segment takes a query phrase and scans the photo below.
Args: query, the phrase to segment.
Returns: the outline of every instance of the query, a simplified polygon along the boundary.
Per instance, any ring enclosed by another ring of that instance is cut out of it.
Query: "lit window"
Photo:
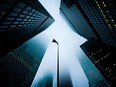
[[[116,27],[116,24],[113,25]]]
[[[105,3],[103,2],[102,2],[104,7],[106,7]]]

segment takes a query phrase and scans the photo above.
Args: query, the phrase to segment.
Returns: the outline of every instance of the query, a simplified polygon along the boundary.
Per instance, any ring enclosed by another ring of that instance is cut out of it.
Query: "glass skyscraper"
[[[116,17],[116,6],[115,8],[116,2],[115,4],[114,0],[68,0],[70,1],[65,0],[61,0],[61,4],[60,8],[61,10],[73,26],[79,35],[83,36],[85,38],[89,40],[80,46],[81,48],[87,56],[86,58],[84,57],[83,57],[79,60],[82,67],[89,81],[90,86],[93,87],[107,87],[115,85],[116,77],[116,71],[115,67],[116,62],[114,58],[115,58],[116,44],[116,21],[115,23]]]
[[[101,73],[102,74],[102,78],[104,77],[106,80],[105,84],[109,83],[111,86],[114,86],[116,79],[116,68],[115,70],[116,64],[115,59],[114,59],[116,55],[115,54],[115,50],[114,52],[113,48],[110,47],[103,44],[96,40],[92,39],[89,40],[83,44],[81,46],[82,49],[89,58],[88,60],[90,61],[91,59],[91,65],[87,63],[89,63],[89,62],[86,61],[85,65],[87,64],[85,71],[86,69],[86,73],[89,73],[90,71],[94,72],[90,74],[92,75],[96,78],[98,76],[93,74],[97,74],[96,70],[95,72],[94,69],[98,70],[95,68],[95,65],[98,69],[100,74]],[[87,70],[87,65],[88,66],[91,67],[93,66],[91,66],[93,62],[94,66],[94,68],[90,68],[90,70]],[[102,81],[100,81],[103,86],[100,87],[107,87],[103,84],[102,84],[105,80],[101,82]],[[84,59],[86,58],[82,58],[81,60],[85,61]],[[83,64],[82,67],[85,67],[84,66]],[[81,62],[82,64],[84,63],[82,62]],[[100,86],[95,86],[98,87]],[[109,86],[108,84],[107,86]],[[97,82],[97,79],[96,80]],[[90,83],[91,85],[91,82]]]
[[[39,33],[46,29],[54,20],[50,15],[39,2],[38,0],[7,0],[3,0],[1,1],[0,2],[0,56],[3,56],[10,51],[14,50],[15,48],[19,46],[24,42],[28,40]]]
[[[30,87],[34,78],[38,68],[44,55],[45,51],[44,47],[41,47],[44,45],[39,44],[35,44],[36,40],[35,42],[31,41],[33,42],[25,42],[41,32],[45,30],[48,26],[54,22],[54,20],[51,16],[40,3],[38,0],[0,0],[0,86],[7,87]]]

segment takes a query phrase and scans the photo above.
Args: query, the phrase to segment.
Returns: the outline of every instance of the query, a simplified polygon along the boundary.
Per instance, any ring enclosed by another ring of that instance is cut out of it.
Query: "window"
[[[26,16],[26,18],[29,18],[31,16]]]
[[[19,12],[21,11],[21,9],[17,7],[14,9],[14,11]]]
[[[21,24],[24,24],[24,22],[21,22]]]
[[[31,9],[32,8],[28,6],[26,9],[26,10],[30,11]]]
[[[18,4],[19,7],[24,8],[25,4],[21,2]]]
[[[35,12],[34,8],[32,11],[33,12]]]
[[[32,15],[34,13],[29,12],[29,15]]]
[[[27,11],[23,11],[23,14],[27,14],[29,12]]]
[[[11,13],[10,16],[17,16],[19,14],[15,13]]]
[[[19,22],[15,22],[12,24],[19,24]]]
[[[16,21],[21,21],[22,19],[21,18],[17,18]]]
[[[12,17],[7,17],[6,20],[14,20],[14,18]]]
[[[18,17],[23,17],[26,16],[22,14]]]

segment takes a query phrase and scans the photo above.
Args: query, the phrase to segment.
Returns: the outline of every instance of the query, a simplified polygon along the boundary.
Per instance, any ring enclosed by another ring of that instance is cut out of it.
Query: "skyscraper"
[[[0,85],[4,87],[30,87],[37,71],[40,64],[44,55],[46,48],[45,48],[40,44],[36,44],[36,40],[35,42],[29,41],[25,43],[13,51],[8,53],[8,54],[1,58],[0,59]]]
[[[79,35],[83,36],[84,38],[88,39],[92,37],[92,38],[96,38],[97,39],[96,33],[95,35],[94,33],[91,26],[89,24],[85,19],[83,16],[83,15],[79,9],[76,5],[74,1],[75,0],[67,0],[69,1],[65,0],[61,0],[61,3],[60,8],[61,12],[65,15],[68,20],[73,26]]]
[[[116,23],[115,24],[116,16],[116,9],[115,5],[114,0],[88,0],[84,1],[82,0],[78,0],[78,2],[81,7],[86,15],[89,19],[89,20],[92,24],[93,25],[95,30],[99,35],[103,42],[115,47],[116,47]]]
[[[81,46],[82,49],[88,57],[92,62],[98,69],[102,75],[112,87],[115,85],[116,77],[116,62],[114,58],[116,57],[115,52],[116,51],[112,49],[114,48],[108,47],[110,46],[105,45],[94,39],[91,39],[89,40],[83,44]],[[93,71],[92,70],[94,76],[96,77],[94,74],[94,73],[98,73]],[[86,73],[90,72],[91,70],[87,72],[87,71],[86,69]],[[86,65],[90,67],[92,67],[88,65],[90,64]],[[104,86],[99,86],[102,87]],[[87,61],[86,63],[88,63]]]
[[[82,52],[78,55],[80,55],[78,58],[80,64],[84,72],[87,77],[88,81],[88,83],[90,86],[88,87],[110,87],[110,84],[108,82],[100,72],[98,68],[97,70],[97,68],[93,63],[84,53],[85,52]]]
[[[96,36],[98,40],[99,40],[109,45],[116,47],[116,22],[115,24],[116,16],[116,6],[115,8],[116,2],[115,4],[114,0],[69,0],[71,1],[62,0],[60,9],[62,10],[60,11],[64,11],[63,12],[67,17],[72,24],[78,32],[82,32],[80,33],[78,33],[82,36],[88,39],[88,36],[90,39],[90,37],[94,38]],[[88,24],[91,28],[87,28],[89,27],[85,24],[87,23],[82,22],[83,19],[80,17],[82,17],[86,20]],[[77,13],[81,14],[83,16],[78,15]],[[86,28],[80,26],[82,26],[82,25],[86,27]],[[71,2],[71,4],[67,3],[70,2]],[[73,15],[72,13],[73,11]],[[93,33],[95,34],[92,34]]]
[[[39,2],[38,0],[7,0],[1,0],[0,3],[0,56],[3,56],[8,53],[8,52],[13,50],[19,46],[24,42],[28,40],[39,33],[46,29],[54,20],[44,8]]]
[[[95,87],[99,87],[102,85],[101,87],[103,87],[104,84],[105,85],[110,86],[106,83],[109,83],[112,87],[115,83],[116,79],[116,74],[115,65],[116,61],[114,59],[116,55],[115,54],[116,48],[115,50],[116,44],[116,22],[115,24],[116,16],[116,6],[115,8],[116,2],[115,4],[114,0],[67,0],[62,0],[60,8],[61,10],[67,18],[77,31],[77,33],[89,40],[81,46],[82,49],[88,57],[86,64],[88,67],[89,68],[91,67],[91,71],[88,70],[84,68],[84,70],[88,78],[88,80],[92,80],[95,82],[89,81],[90,86]],[[83,68],[85,66],[84,63],[85,63],[84,60],[86,58],[82,58],[80,62]],[[95,77],[94,79],[95,73],[99,78],[99,80],[95,79]],[[93,79],[89,76],[89,72],[94,74],[92,74]],[[102,79],[101,82],[103,83],[100,83],[100,79]],[[93,64],[93,68],[90,65]],[[96,85],[96,86],[93,86],[93,84]],[[100,85],[98,86],[97,85],[97,84]],[[93,38],[95,39],[90,39]],[[91,61],[88,60],[90,59]],[[96,82],[94,81],[96,80]],[[98,73],[99,72],[101,73]]]
[[[46,29],[48,26],[54,22],[54,20],[50,15],[44,8],[40,3],[38,0],[0,0],[0,86],[7,87],[30,87],[35,75],[38,68],[40,64],[46,49],[40,44],[37,45],[35,42],[31,42],[31,43],[26,40],[28,40]]]

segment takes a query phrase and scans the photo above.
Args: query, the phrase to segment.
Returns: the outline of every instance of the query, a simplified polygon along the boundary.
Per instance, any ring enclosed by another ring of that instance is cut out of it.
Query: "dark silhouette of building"
[[[90,41],[88,41],[82,45],[81,46],[82,49],[88,57],[89,58],[85,65],[90,64],[90,65],[93,63],[93,70],[92,67],[92,66],[87,66],[91,68],[91,71],[89,68],[88,70],[84,68],[84,70],[88,78],[90,86],[95,87],[105,87],[102,85],[106,85],[109,86],[108,83],[112,86],[113,85],[115,85],[116,75],[116,71],[115,66],[116,62],[114,59],[116,55],[115,54],[116,48],[115,50],[116,44],[116,21],[116,6],[115,8],[116,2],[115,4],[114,0],[61,0],[61,4],[60,9],[64,14],[77,31],[78,34],[84,37],[89,40]],[[84,67],[84,58],[82,58],[81,64],[83,64],[82,67]],[[95,74],[99,79],[98,80],[94,78]],[[91,74],[94,76],[89,76],[89,72],[94,74]],[[96,73],[96,71],[99,72],[101,73]],[[91,81],[94,79],[95,79],[93,82]],[[93,77],[93,79],[91,78],[92,77]],[[90,61],[89,60],[90,59],[91,61]],[[101,82],[100,80],[101,78]],[[94,39],[91,39],[92,38]]]
[[[110,47],[107,45],[105,45],[94,39],[91,39],[89,40],[83,44],[81,46],[82,49],[88,57],[99,70],[100,72],[109,83],[112,87],[114,87],[116,80],[116,62],[114,58],[116,57],[114,48]],[[94,74],[97,74],[97,72],[93,70],[96,68],[89,68],[92,70],[88,71],[90,70],[86,70],[86,73],[91,72],[92,72],[94,73],[90,75],[94,75],[95,78],[96,78],[97,75]],[[96,87],[106,87],[103,83],[102,81],[98,86],[95,86]],[[92,67],[91,65],[89,66],[88,62],[89,63],[88,61],[87,64],[88,64],[87,66]],[[99,85],[103,84],[104,85],[100,86]],[[87,76],[87,77],[91,78],[88,76]],[[92,83],[91,81],[90,84]],[[84,67],[83,65],[82,67]],[[92,77],[91,79],[93,79]],[[94,87],[93,85],[92,87]]]
[[[28,40],[44,30],[52,23],[53,23],[54,20],[44,8],[40,3],[38,0],[0,0],[0,56],[4,56],[6,54],[10,51],[12,51],[19,46],[24,42]]]
[[[42,59],[46,49],[40,44],[36,44],[36,42],[31,42],[30,44],[30,40],[29,42],[27,42],[22,45],[18,48],[13,51],[8,53],[7,55],[0,59],[0,86],[5,87],[30,87],[37,71]]]
[[[60,10],[61,8],[61,10],[67,17],[72,24],[80,35],[88,39],[92,37],[95,38],[96,35],[97,39],[103,42],[112,46],[116,47],[116,21],[115,23],[116,17],[116,6],[115,8],[116,2],[115,4],[114,0],[67,0],[69,1],[65,0],[62,0]],[[88,22],[87,23],[86,23],[85,24],[84,19]],[[89,28],[87,24],[88,23],[91,28]]]
[[[0,86],[7,87],[30,87],[40,63],[45,52],[45,48],[40,44],[37,45],[35,42],[31,42],[31,43],[27,41],[36,35],[45,30],[48,26],[54,22],[54,20],[50,15],[40,3],[38,0],[0,0]]]
[[[70,22],[73,26],[79,35],[80,35],[86,38],[87,39],[91,38],[92,37],[97,39],[97,37],[92,30],[91,27],[87,22],[83,16],[83,15],[79,9],[77,7],[74,2],[74,0],[61,0],[61,4],[60,8],[61,12],[65,15],[68,20],[69,22],[70,20]]]

